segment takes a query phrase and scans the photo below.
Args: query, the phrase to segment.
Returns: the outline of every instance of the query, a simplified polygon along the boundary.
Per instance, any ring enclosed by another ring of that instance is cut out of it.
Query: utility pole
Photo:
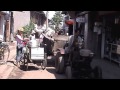
[[[46,31],[48,28],[48,14],[49,12],[47,10],[46,15]]]
[[[5,17],[6,22],[5,20],[5,42],[8,42],[10,37],[10,15],[9,17],[10,13],[9,11],[9,15],[8,13]]]
[[[10,41],[13,41],[14,39],[14,20],[13,15],[13,11],[10,11]]]

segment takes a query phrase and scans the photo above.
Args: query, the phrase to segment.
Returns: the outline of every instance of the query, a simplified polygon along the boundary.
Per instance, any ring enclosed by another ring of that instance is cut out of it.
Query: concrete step
[[[7,63],[7,65],[5,64],[6,65],[1,65],[0,68],[0,79],[7,79],[8,78],[15,67],[12,63]]]
[[[13,51],[11,50],[16,49],[16,46],[9,46],[10,51]]]
[[[16,46],[17,44],[17,42],[15,41],[11,42],[9,42],[9,45],[12,46]]]
[[[7,79],[14,68],[15,67],[14,63],[11,62],[14,62],[15,52],[16,54],[15,50],[12,50],[12,53],[10,53],[10,58],[9,56],[8,62],[1,65],[0,66],[0,79]]]
[[[7,66],[6,68],[1,75],[0,79],[7,79],[14,68],[14,66]]]
[[[3,72],[4,72],[7,67],[7,65],[3,64],[4,65],[0,65],[0,76],[1,76]]]
[[[7,78],[10,74],[14,68],[14,65],[10,63],[8,64],[6,64],[0,65],[0,79],[7,79]]]
[[[17,45],[17,42],[15,41],[11,42],[2,42],[8,45],[13,46]]]

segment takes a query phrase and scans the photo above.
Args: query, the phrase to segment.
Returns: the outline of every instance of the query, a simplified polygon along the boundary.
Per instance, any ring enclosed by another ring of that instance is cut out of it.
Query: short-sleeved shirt
[[[17,46],[18,45],[24,44],[22,43],[23,39],[20,35],[16,35]]]
[[[30,35],[31,40],[34,40],[35,39],[35,35]]]
[[[71,49],[74,39],[74,35],[70,35],[72,36],[69,36],[68,43],[68,48],[66,49],[66,53],[68,53]],[[79,35],[78,38],[78,43],[82,44],[82,39]]]
[[[69,37],[68,44],[69,42],[69,47],[71,47],[73,43],[74,39],[74,35],[72,35]],[[82,43],[82,39],[79,35],[78,38],[78,43]]]

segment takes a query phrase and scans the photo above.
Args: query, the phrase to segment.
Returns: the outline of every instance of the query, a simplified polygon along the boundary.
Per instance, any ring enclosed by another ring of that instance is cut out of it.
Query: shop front
[[[101,57],[104,58],[111,60],[109,61],[114,61],[120,63],[120,13],[118,12],[114,12],[106,15],[103,15],[101,16],[103,21],[102,24],[103,22],[102,28],[103,26],[102,30],[102,34],[101,47]]]

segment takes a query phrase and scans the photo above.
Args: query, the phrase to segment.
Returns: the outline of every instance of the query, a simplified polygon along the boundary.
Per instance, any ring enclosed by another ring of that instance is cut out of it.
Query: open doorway
[[[69,35],[73,35],[73,25],[69,25],[69,29],[68,27],[69,30],[68,31]]]

